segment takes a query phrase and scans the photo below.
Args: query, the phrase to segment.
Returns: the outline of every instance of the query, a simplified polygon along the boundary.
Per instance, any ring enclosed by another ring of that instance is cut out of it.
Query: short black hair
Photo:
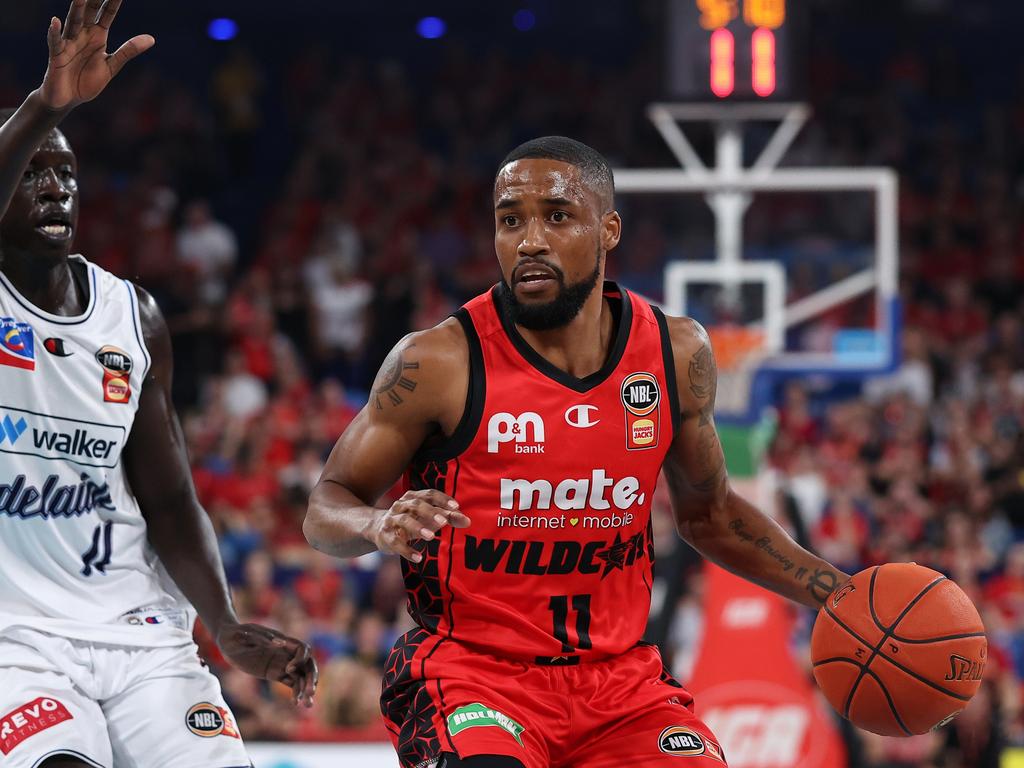
[[[614,178],[612,170],[604,156],[586,144],[565,136],[544,136],[523,143],[507,154],[500,164],[496,176],[510,163],[527,158],[549,159],[567,163],[579,168],[584,180],[599,196],[607,211],[614,207]]]

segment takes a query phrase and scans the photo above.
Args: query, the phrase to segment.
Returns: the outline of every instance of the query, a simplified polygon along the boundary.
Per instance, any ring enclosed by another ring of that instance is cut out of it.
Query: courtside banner
[[[789,649],[796,608],[778,596],[708,563],[705,567],[705,630],[689,688],[696,698],[696,712],[712,730],[723,748],[730,768],[844,768],[847,764],[845,752],[828,706],[814,688],[810,675],[799,668]]]

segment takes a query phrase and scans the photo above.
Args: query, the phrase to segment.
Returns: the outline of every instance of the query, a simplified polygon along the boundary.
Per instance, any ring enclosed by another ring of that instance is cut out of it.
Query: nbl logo
[[[622,383],[622,400],[627,409],[636,416],[643,416],[649,414],[657,406],[659,395],[657,380],[649,373],[637,373],[630,376]]]

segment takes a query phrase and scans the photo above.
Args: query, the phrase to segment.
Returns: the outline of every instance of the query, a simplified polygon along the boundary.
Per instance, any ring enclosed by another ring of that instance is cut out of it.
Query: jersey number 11
[[[565,595],[550,596],[549,607],[553,614],[553,636],[562,643],[561,653],[571,653],[578,649],[582,650],[591,649],[592,645],[589,632],[591,616],[591,594],[585,594],[569,596]],[[576,612],[576,625],[577,647],[572,646],[569,642],[567,624],[571,597],[571,609]]]

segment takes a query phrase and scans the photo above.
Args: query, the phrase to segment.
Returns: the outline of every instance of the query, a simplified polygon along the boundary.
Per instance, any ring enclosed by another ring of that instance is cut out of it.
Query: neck
[[[523,339],[539,354],[558,368],[577,378],[583,378],[600,370],[608,358],[614,332],[614,320],[611,309],[603,296],[603,275],[578,315],[566,325],[560,328],[543,331],[531,330],[518,325],[516,327]]]
[[[38,308],[51,314],[71,316],[83,313],[88,302],[88,297],[81,294],[72,278],[69,259],[66,255],[56,258],[27,253],[12,249],[3,249],[0,269],[21,295]]]

